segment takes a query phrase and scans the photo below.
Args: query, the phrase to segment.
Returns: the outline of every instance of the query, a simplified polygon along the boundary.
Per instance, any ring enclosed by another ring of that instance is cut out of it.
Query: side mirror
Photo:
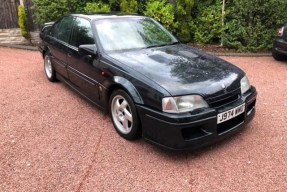
[[[80,45],[78,49],[79,54],[82,55],[86,56],[89,55],[96,56],[97,54],[97,49],[95,45],[93,44],[89,44],[85,45]]]

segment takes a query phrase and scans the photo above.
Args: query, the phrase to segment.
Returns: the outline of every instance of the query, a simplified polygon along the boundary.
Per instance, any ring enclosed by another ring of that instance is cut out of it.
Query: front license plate
[[[217,124],[219,124],[235,117],[241,114],[245,111],[245,103],[232,109],[224,112],[217,115]]]

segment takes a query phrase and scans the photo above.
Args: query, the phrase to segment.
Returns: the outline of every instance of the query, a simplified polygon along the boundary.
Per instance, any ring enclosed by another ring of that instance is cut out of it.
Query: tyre
[[[49,81],[53,82],[57,81],[56,76],[56,72],[53,66],[52,65],[50,55],[49,53],[46,53],[44,57],[44,69],[46,76]]]
[[[285,55],[283,55],[279,53],[273,48],[272,51],[272,55],[275,60],[279,61],[283,61],[287,60],[287,56]]]
[[[111,118],[114,126],[117,132],[124,138],[128,140],[132,140],[137,139],[140,135],[140,129],[139,120],[135,106],[132,100],[128,94],[122,90],[116,90],[111,94],[109,102],[109,106]]]

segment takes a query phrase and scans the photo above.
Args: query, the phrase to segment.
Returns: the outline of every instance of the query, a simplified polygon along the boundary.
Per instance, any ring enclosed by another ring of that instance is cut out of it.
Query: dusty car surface
[[[251,86],[245,73],[237,67],[221,59],[180,43],[177,39],[157,22],[151,18],[142,16],[130,15],[94,14],[96,15],[74,14],[64,17],[55,22],[45,33],[41,34],[42,42],[40,49],[44,59],[44,70],[49,81],[61,80],[67,84],[84,97],[102,109],[110,112],[112,121],[117,132],[126,139],[132,140],[141,136],[148,141],[168,149],[194,149],[209,144],[227,137],[241,130],[255,116],[256,91],[255,87]]]

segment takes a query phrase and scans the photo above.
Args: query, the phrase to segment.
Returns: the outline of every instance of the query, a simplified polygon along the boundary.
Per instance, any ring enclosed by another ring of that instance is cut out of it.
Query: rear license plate
[[[217,124],[219,124],[235,117],[241,114],[245,111],[245,103],[232,109],[224,112],[217,115]]]

